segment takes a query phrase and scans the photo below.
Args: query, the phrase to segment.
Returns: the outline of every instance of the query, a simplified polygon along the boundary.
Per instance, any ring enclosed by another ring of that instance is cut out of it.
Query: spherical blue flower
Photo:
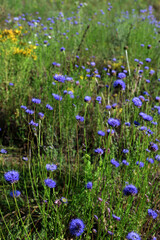
[[[60,49],[61,53],[63,51],[65,51],[65,49],[66,48],[62,47]]]
[[[99,134],[97,135],[104,136],[105,136],[105,132],[104,132],[101,130],[100,129],[97,133]]]
[[[112,129],[107,129],[107,133],[111,133],[111,135],[112,135],[116,132]]]
[[[4,174],[4,176],[5,180],[9,182],[10,183],[14,183],[18,181],[19,179],[19,173],[16,171],[12,170],[7,172]]]
[[[92,182],[88,182],[86,185],[87,190],[88,189],[92,189],[93,183]]]
[[[155,152],[158,151],[158,145],[152,142],[150,142],[150,149]]]
[[[12,192],[14,191],[10,192],[10,196],[13,197],[19,197],[21,194],[21,192],[17,190],[16,191]]]
[[[155,161],[151,158],[147,158],[146,160],[150,163],[153,164],[154,162]]]
[[[108,106],[107,104],[106,109],[108,109],[108,110],[112,108],[109,104]]]
[[[145,101],[145,97],[141,95],[138,97],[141,101]]]
[[[112,127],[116,127],[120,126],[120,120],[112,118],[108,119],[108,124]]]
[[[114,233],[110,231],[108,231],[106,232],[110,235],[114,235]]]
[[[44,113],[40,112],[38,114],[41,119],[45,118],[44,117]]]
[[[139,130],[144,131],[145,130],[146,132],[147,128],[146,126],[142,126],[142,128],[141,126]]]
[[[99,96],[96,98],[96,102],[97,100],[100,104],[102,99],[100,96]]]
[[[95,66],[95,62],[91,62],[90,64],[91,66]]]
[[[38,127],[38,123],[35,123],[32,119],[29,123],[29,125],[31,125],[37,127]]]
[[[149,74],[152,75],[156,72],[154,70],[150,70]]]
[[[94,152],[100,154],[101,156],[104,152],[103,149],[99,148],[98,148],[94,150]]]
[[[126,74],[121,72],[122,73],[118,73],[118,78],[119,78],[121,79],[126,78]]]
[[[53,110],[53,106],[52,108],[48,103],[46,106],[46,108],[49,110]]]
[[[122,153],[123,152],[125,154],[129,152],[129,150],[127,149],[123,149]]]
[[[127,166],[130,164],[125,160],[122,160],[122,163]]]
[[[132,185],[127,185],[123,190],[124,195],[128,196],[129,195],[134,195],[138,193],[138,190],[137,189],[134,185],[130,184]]]
[[[148,209],[148,215],[152,217],[153,219],[157,218],[158,214],[153,210],[152,209]]]
[[[56,100],[61,101],[62,99],[62,97],[57,94],[52,93],[52,95],[55,99]]]
[[[153,119],[153,117],[142,112],[140,112],[139,115],[146,121],[152,121]]]
[[[90,102],[91,101],[91,97],[89,96],[85,96],[84,101],[86,102]]]
[[[115,159],[112,159],[111,162],[111,164],[115,166],[115,167],[119,167],[120,163],[119,165],[119,161],[118,163]]]
[[[77,115],[76,118],[76,120],[79,120],[80,122],[84,122],[84,117],[83,117],[79,115]]]
[[[112,106],[113,110],[114,109],[118,106],[117,103],[114,103]]]
[[[26,110],[28,108],[26,106],[22,105],[21,104],[21,108]]]
[[[137,106],[139,109],[142,105],[142,102],[141,101],[138,97],[134,97],[132,100],[132,101],[136,107]]]
[[[52,172],[57,169],[57,165],[56,165],[52,163],[50,164],[46,164],[46,167],[47,171],[52,171]]]
[[[31,115],[34,114],[34,111],[29,109],[28,108],[25,112]]]
[[[129,122],[125,122],[125,125],[130,127],[131,124]]]
[[[85,226],[82,220],[80,219],[72,219],[69,225],[69,229],[71,234],[76,236],[79,237],[84,231]]]
[[[133,231],[129,233],[128,234],[126,237],[128,240],[141,240],[141,238],[138,234]]]
[[[56,186],[56,182],[53,180],[49,178],[48,178],[44,180],[46,186],[48,186],[50,188],[55,188]]]
[[[140,168],[144,167],[144,163],[142,162],[137,161],[136,164],[137,166],[138,164]]]
[[[114,214],[112,214],[112,216],[115,220],[120,221],[122,219]]]
[[[7,154],[7,150],[3,149],[2,150],[1,148],[0,153],[4,154]]]
[[[158,102],[160,102],[160,97],[158,96],[154,99]]]
[[[160,155],[156,155],[155,158],[155,160],[160,161]]]
[[[38,104],[42,103],[41,102],[41,99],[32,98],[32,102]]]
[[[23,162],[24,161],[28,161],[28,157],[22,157]]]
[[[119,87],[123,90],[125,90],[126,85],[125,85],[124,81],[120,80],[116,80],[113,84],[114,89],[115,88]]]
[[[146,58],[146,62],[151,62],[151,59],[150,58]]]
[[[64,83],[66,79],[65,80],[65,76],[59,74],[55,74],[53,77],[56,81]]]

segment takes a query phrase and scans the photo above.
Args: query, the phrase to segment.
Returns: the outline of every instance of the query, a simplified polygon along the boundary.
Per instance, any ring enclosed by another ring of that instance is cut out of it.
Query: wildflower
[[[105,132],[104,132],[101,130],[100,129],[97,133],[99,134],[97,135],[104,136],[105,136]]]
[[[61,52],[65,51],[65,49],[66,48],[62,47],[60,49]]]
[[[80,219],[72,219],[69,225],[69,229],[71,234],[76,236],[79,237],[84,231],[85,226],[82,220]]]
[[[152,121],[153,119],[153,117],[142,112],[140,112],[139,115],[146,121]]]
[[[50,188],[55,188],[56,186],[56,182],[53,180],[49,178],[48,178],[44,180],[46,186],[48,186]]]
[[[139,130],[144,131],[145,130],[146,132],[147,128],[146,126],[142,126]]]
[[[55,74],[53,77],[56,81],[64,83],[66,79],[65,80],[65,76],[59,74]]]
[[[45,118],[44,117],[44,114],[41,112],[38,113],[38,114],[41,119]]]
[[[22,105],[21,104],[21,108],[26,110],[28,108],[26,106]]]
[[[145,100],[144,96],[140,95],[138,98],[142,101],[146,101]]]
[[[106,232],[110,235],[114,235],[114,233],[110,231],[108,231]]]
[[[148,215],[150,216],[154,219],[156,219],[158,215],[154,210],[150,209],[148,209]]]
[[[156,155],[155,158],[155,160],[160,161],[160,155]]]
[[[46,167],[47,171],[52,171],[52,172],[57,169],[57,165],[56,165],[52,163],[50,164],[46,164]]]
[[[4,154],[7,154],[7,150],[3,149],[2,150],[1,148],[0,153]]]
[[[125,122],[125,125],[130,127],[131,124],[129,122]]]
[[[132,101],[136,107],[137,106],[139,109],[142,105],[142,102],[141,101],[138,97],[134,97],[132,100]]]
[[[138,193],[138,190],[137,189],[134,185],[130,184],[132,185],[127,185],[123,190],[124,195],[128,196],[129,195],[134,195]]]
[[[129,152],[129,150],[127,149],[123,149],[122,153],[123,152],[125,154]]]
[[[62,197],[60,198],[62,199],[60,199],[62,203],[67,204],[68,202],[68,200],[66,198]]]
[[[112,129],[107,129],[107,133],[111,133],[111,135],[112,135],[116,132]]]
[[[32,102],[38,104],[42,103],[41,102],[41,99],[32,98]]]
[[[158,96],[154,99],[159,102],[160,102],[160,97]]]
[[[56,100],[61,101],[62,99],[62,97],[57,94],[52,93],[52,95],[55,99]]]
[[[22,157],[22,160],[27,161],[28,161],[28,158],[26,157]]]
[[[107,105],[106,108],[108,110],[112,108],[110,105]]]
[[[150,70],[149,74],[152,75],[156,72],[154,70]]]
[[[112,106],[113,110],[114,109],[117,107],[117,103],[114,103]]]
[[[122,162],[123,164],[128,166],[129,164],[126,160],[122,160]]]
[[[112,215],[112,216],[115,220],[120,221],[121,219],[121,218],[113,214]]]
[[[158,151],[158,145],[152,142],[150,142],[150,149],[155,152]]]
[[[141,240],[141,238],[138,234],[133,231],[129,233],[128,234],[126,237],[128,240]]]
[[[76,120],[79,120],[80,122],[84,122],[84,117],[77,115],[76,118]]]
[[[121,79],[126,78],[126,74],[121,72],[122,73],[118,73],[118,78],[119,78]]]
[[[13,83],[9,83],[10,86],[14,86],[14,84]]]
[[[92,182],[88,182],[85,187],[88,189],[92,189],[93,183]]]
[[[112,127],[116,127],[120,126],[120,120],[112,118],[108,119],[108,124]]]
[[[96,102],[97,100],[100,104],[102,99],[100,96],[99,96],[96,98]]]
[[[111,164],[115,166],[115,167],[119,167],[120,163],[119,165],[119,161],[118,163],[115,159],[112,159],[111,162]]]
[[[19,197],[21,194],[21,192],[17,190],[16,191],[12,192],[14,191],[10,192],[10,196],[13,197]]]
[[[139,122],[135,120],[134,122],[135,126],[139,126],[141,124]]]
[[[53,106],[52,108],[48,103],[46,106],[47,109],[52,110],[53,110]]]
[[[13,170],[6,172],[4,175],[5,180],[8,181],[8,182],[13,184],[14,183],[18,181],[19,179],[19,173],[16,171]]]
[[[98,148],[94,150],[94,152],[100,154],[101,156],[104,152],[103,149],[99,148]]]
[[[144,163],[142,162],[137,161],[136,164],[137,166],[138,164],[140,168],[144,167]]]
[[[87,102],[91,102],[91,97],[89,96],[85,96],[84,101]]]
[[[151,62],[151,59],[150,58],[146,58],[146,62]]]
[[[124,82],[121,80],[116,80],[113,84],[114,89],[115,88],[119,87],[123,90],[125,90],[125,86],[126,87]]]
[[[35,123],[32,119],[29,123],[29,125],[31,125],[37,127],[38,127],[38,123]]]
[[[99,221],[98,220],[98,216],[96,215],[94,215],[95,220]]]
[[[31,115],[34,114],[34,111],[29,109],[28,108],[25,112]]]
[[[154,162],[155,161],[151,158],[147,158],[146,160],[150,163],[153,164]]]

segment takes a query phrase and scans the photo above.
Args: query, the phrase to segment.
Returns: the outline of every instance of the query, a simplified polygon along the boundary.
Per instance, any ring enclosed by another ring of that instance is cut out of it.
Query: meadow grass
[[[159,33],[160,23],[155,17],[154,9],[148,5],[150,1],[115,1],[109,2],[96,0],[83,3],[68,1],[10,1],[4,0],[1,4],[2,14],[0,20],[2,24],[0,31],[0,132],[0,162],[1,170],[0,181],[1,185],[0,190],[1,219],[0,239],[46,239],[50,240],[79,239],[118,239],[138,239],[151,240],[160,239],[159,219],[160,203],[159,197],[160,191],[159,149],[160,135],[159,121],[160,109],[160,51]],[[13,176],[5,174],[12,170],[16,171]],[[153,5],[157,9],[159,2],[155,1]],[[72,219],[79,219],[74,226]],[[130,189],[126,193],[125,188]]]

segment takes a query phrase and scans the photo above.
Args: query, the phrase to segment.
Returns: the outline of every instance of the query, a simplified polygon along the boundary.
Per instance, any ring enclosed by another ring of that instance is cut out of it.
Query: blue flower
[[[31,125],[37,127],[38,127],[38,123],[35,123],[32,119],[29,123],[29,125]]]
[[[5,180],[8,181],[8,182],[13,184],[14,183],[18,181],[19,179],[19,173],[17,171],[13,170],[6,172],[4,175]]]
[[[94,152],[100,154],[101,156],[104,152],[103,149],[99,148],[98,148],[94,150]]]
[[[38,114],[41,119],[45,118],[44,117],[44,113],[40,112]]]
[[[115,166],[115,167],[119,167],[120,163],[119,165],[119,161],[118,163],[115,159],[112,159],[111,162],[111,164]]]
[[[155,160],[160,161],[160,155],[156,155],[155,158]]]
[[[34,111],[29,109],[28,108],[25,112],[31,115],[34,114]]]
[[[83,117],[79,115],[77,115],[76,118],[76,120],[79,120],[80,122],[84,122],[84,117]]]
[[[125,125],[130,127],[131,124],[129,122],[125,122]]]
[[[111,133],[111,135],[112,135],[116,132],[112,129],[107,129],[107,133]]]
[[[66,48],[62,47],[60,49],[61,53],[63,51],[65,51],[65,49]]]
[[[62,97],[57,94],[52,93],[52,95],[55,99],[56,100],[61,101],[62,99]]]
[[[89,96],[85,96],[84,101],[86,102],[90,102],[91,101],[91,97]]]
[[[112,118],[108,119],[108,124],[112,127],[116,127],[120,126],[120,120]]]
[[[60,199],[62,203],[67,204],[68,202],[68,200],[66,198],[62,197],[60,198],[62,199]]]
[[[119,73],[118,74],[118,78],[122,79],[125,78],[126,78],[126,74],[121,72]]]
[[[152,142],[150,142],[150,149],[155,152],[158,151],[158,145]]]
[[[59,74],[55,74],[53,77],[56,81],[64,83],[65,81],[65,76]]]
[[[80,219],[72,219],[69,225],[69,229],[71,234],[77,236],[77,237],[81,235],[84,231],[85,226],[82,220]]]
[[[22,105],[21,104],[21,108],[26,110],[28,108],[26,106]]]
[[[96,98],[96,102],[97,100],[100,104],[102,99],[100,96],[99,96]]]
[[[92,182],[88,182],[86,185],[87,190],[88,189],[92,189],[93,185],[93,183]]]
[[[47,171],[52,171],[52,172],[57,169],[57,165],[56,165],[52,163],[50,164],[46,164],[46,167]]]
[[[124,81],[120,80],[116,80],[113,84],[114,89],[115,88],[119,87],[123,90],[125,90],[125,86],[126,88]]]
[[[41,99],[32,98],[32,102],[38,104],[42,103],[41,102]]]
[[[122,160],[122,162],[123,164],[128,166],[129,164],[126,160]]]
[[[129,195],[134,195],[138,193],[138,190],[137,189],[134,185],[130,184],[132,185],[127,185],[123,190],[124,195],[128,196]]]
[[[113,214],[112,215],[112,216],[115,220],[120,221],[121,219],[121,218]]]
[[[158,214],[153,210],[152,209],[148,209],[148,215],[152,217],[153,219],[157,218]]]
[[[10,196],[13,197],[19,197],[21,194],[21,192],[17,190],[16,191],[15,190],[13,194],[13,190],[11,193],[10,191]]]
[[[7,154],[7,151],[5,149],[1,149],[0,152],[0,153],[5,154]]]
[[[142,112],[140,112],[139,115],[146,121],[152,121],[153,119],[153,117]]]
[[[53,107],[48,104],[47,103],[46,108],[49,110],[53,110]]]
[[[97,133],[99,134],[97,135],[104,136],[105,136],[105,132],[104,132],[101,130],[100,129]]]
[[[141,240],[141,238],[138,234],[133,231],[129,233],[128,234],[126,237],[128,240]]]
[[[55,188],[56,186],[56,182],[53,180],[49,178],[48,178],[44,180],[46,186],[48,186],[50,188]]]
[[[142,105],[142,102],[141,101],[138,97],[134,97],[132,100],[132,101],[136,107],[137,106],[139,109]]]
[[[155,161],[151,158],[147,158],[146,160],[150,163],[153,164],[154,162]]]
[[[142,162],[137,161],[136,164],[137,166],[138,164],[140,168],[144,167],[144,163]]]
[[[129,150],[127,149],[123,149],[122,153],[123,152],[125,154],[129,152]]]
[[[106,109],[108,109],[108,110],[112,108],[109,104],[108,106],[107,104]]]

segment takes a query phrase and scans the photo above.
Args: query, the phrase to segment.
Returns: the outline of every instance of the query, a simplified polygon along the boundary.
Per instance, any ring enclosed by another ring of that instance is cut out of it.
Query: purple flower
[[[62,99],[62,97],[57,94],[52,93],[52,95],[55,99],[56,100],[61,101]]]
[[[53,110],[53,106],[52,108],[48,103],[46,106],[46,108],[49,110]]]
[[[142,112],[140,112],[139,115],[146,121],[152,121],[153,119],[153,117]]]
[[[10,196],[13,197],[19,197],[21,194],[21,192],[17,190],[16,191],[12,192],[14,191],[10,192]]]
[[[158,215],[154,210],[150,209],[148,209],[148,215],[150,216],[154,219],[156,219]]]
[[[26,106],[22,105],[21,104],[21,108],[26,110],[28,108]]]
[[[46,167],[47,171],[52,171],[52,172],[57,169],[57,165],[56,165],[52,163],[50,164],[46,164]]]
[[[7,154],[7,150],[3,149],[2,150],[1,148],[0,153],[4,154]]]
[[[41,119],[45,118],[44,117],[44,114],[41,112],[38,113],[38,114]]]
[[[130,164],[125,160],[123,160],[122,163],[127,166]]]
[[[99,96],[96,98],[96,102],[97,100],[100,104],[102,99],[100,96]]]
[[[88,182],[86,185],[87,190],[88,189],[92,189],[93,183],[92,182]]]
[[[134,185],[130,184],[132,185],[127,185],[123,190],[124,195],[128,196],[129,195],[134,195],[138,193],[138,190],[137,189]]]
[[[121,72],[119,73],[118,74],[118,78],[122,79],[125,78],[126,78],[126,74]]]
[[[65,76],[59,74],[55,74],[53,77],[56,81],[64,83],[65,81]]]
[[[112,118],[108,119],[108,124],[112,127],[116,127],[120,126],[120,120]]]
[[[85,96],[84,101],[87,102],[91,102],[91,97],[89,96]]]
[[[146,62],[151,62],[151,59],[150,58],[146,58]]]
[[[71,234],[77,237],[79,237],[84,231],[85,226],[82,220],[80,219],[72,219],[69,225],[69,229]]]
[[[29,123],[29,125],[31,125],[37,127],[38,127],[38,123],[35,123],[32,119]]]
[[[113,214],[112,215],[112,216],[115,220],[120,221],[121,219],[121,218]]]
[[[50,188],[55,188],[56,186],[56,182],[53,180],[49,178],[48,178],[44,180],[46,186],[48,186]]]
[[[138,97],[134,97],[132,100],[132,101],[136,107],[137,106],[139,109],[142,105],[142,102],[141,101]]]
[[[119,167],[120,163],[119,165],[119,161],[118,163],[115,159],[112,159],[111,162],[111,164],[115,166],[115,167]]]
[[[158,145],[152,142],[150,142],[150,149],[155,152],[158,151]]]
[[[120,80],[116,80],[113,84],[114,89],[115,88],[119,87],[123,90],[125,90],[125,86],[126,88],[124,81]]]
[[[41,99],[32,98],[32,102],[38,104],[42,103],[41,102]]]
[[[114,235],[114,233],[110,231],[108,231],[106,232],[110,235]]]
[[[80,122],[84,122],[84,117],[83,117],[79,115],[77,115],[76,118],[76,120],[79,120]]]
[[[112,129],[107,129],[107,133],[111,133],[111,135],[112,135],[116,132]]]
[[[104,136],[105,136],[105,132],[104,132],[101,130],[100,129],[97,133],[99,134],[97,135]]]
[[[99,148],[98,148],[94,150],[94,152],[100,154],[101,156],[104,152],[103,149]]]
[[[128,240],[141,240],[141,238],[138,234],[133,231],[129,233],[128,234],[126,237]]]
[[[155,160],[160,161],[160,155],[156,155],[155,158]]]
[[[4,176],[5,180],[12,184],[18,181],[19,179],[19,173],[16,171],[12,170],[7,172],[4,174]]]
[[[154,162],[155,161],[151,158],[147,158],[146,160],[150,163],[153,164]]]
[[[142,162],[137,161],[136,164],[137,166],[138,164],[140,168],[144,167],[144,163]]]
[[[129,152],[129,150],[127,149],[123,149],[122,153],[123,152],[125,154]]]
[[[125,125],[130,127],[131,124],[129,122],[125,122]]]
[[[29,109],[28,108],[25,112],[31,115],[34,114],[34,111]]]
[[[112,108],[110,105],[107,105],[106,108],[108,110]]]
[[[69,203],[68,202],[68,200],[66,198],[62,197],[61,197],[60,201],[65,204]]]
[[[66,48],[62,47],[60,49],[61,53],[63,51],[65,51],[65,49]]]

